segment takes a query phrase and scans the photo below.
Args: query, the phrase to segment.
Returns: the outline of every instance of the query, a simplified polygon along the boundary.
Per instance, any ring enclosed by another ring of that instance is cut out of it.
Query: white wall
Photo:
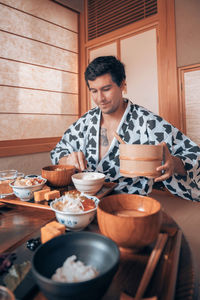
[[[26,174],[24,175],[33,174],[41,175],[41,168],[47,166],[51,165],[50,157],[50,153],[39,153],[37,154],[32,154],[28,155],[16,156],[4,158],[0,158],[0,170],[14,169],[24,173]]]

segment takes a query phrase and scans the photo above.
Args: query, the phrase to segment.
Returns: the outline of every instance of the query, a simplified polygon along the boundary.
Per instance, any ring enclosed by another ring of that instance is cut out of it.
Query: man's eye
[[[107,88],[103,89],[103,91],[109,91],[110,89],[111,88]]]
[[[91,90],[92,95],[93,94],[97,93],[97,91],[95,90]]]

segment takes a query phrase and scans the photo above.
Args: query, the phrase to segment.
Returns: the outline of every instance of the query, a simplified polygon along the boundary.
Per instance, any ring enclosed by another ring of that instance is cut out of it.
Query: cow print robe
[[[200,201],[200,148],[193,142],[176,128],[157,115],[140,106],[134,104],[128,100],[123,100],[129,102],[117,130],[118,133],[125,142],[131,144],[148,144],[155,145],[165,141],[172,155],[179,157],[182,161],[187,172],[186,176],[175,174],[167,180],[162,182],[171,193],[190,200]],[[87,163],[87,170],[99,172],[106,174],[106,181],[119,183],[115,189],[117,192],[135,194],[146,195],[151,192],[154,180],[144,177],[127,178],[120,175],[119,162],[119,144],[114,136],[108,152],[99,162],[99,140],[101,113],[100,108],[96,107],[89,111],[67,129],[60,141],[51,152],[51,159],[53,164],[58,164],[59,159],[75,151],[82,151],[86,157]]]

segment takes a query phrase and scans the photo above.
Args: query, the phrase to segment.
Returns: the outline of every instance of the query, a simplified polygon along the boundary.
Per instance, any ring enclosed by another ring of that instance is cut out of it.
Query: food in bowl
[[[53,170],[55,171],[62,171],[63,169],[58,167]]]
[[[2,170],[4,171],[0,171],[0,198],[13,193],[13,191],[9,184],[16,178],[17,178],[17,170]]]
[[[58,201],[58,202],[54,204],[54,208],[60,211],[67,212],[74,212],[74,213],[78,212],[82,213],[82,212],[90,210],[95,208],[96,206],[95,201],[92,199],[85,196],[79,192],[77,191],[72,191],[65,193],[65,194],[62,198],[63,201]]]
[[[139,251],[142,248],[149,245],[155,241],[160,231],[162,217],[161,204],[155,199],[150,197],[131,194],[118,194],[105,197],[101,200],[97,208],[97,219],[100,231],[103,234],[115,241],[122,249],[128,249],[135,252]]]
[[[72,180],[77,190],[86,194],[91,195],[95,195],[102,187],[105,180],[105,175],[101,173],[95,172],[82,172],[72,175]]]
[[[81,175],[81,179],[85,180],[89,180],[102,178],[106,177],[103,175],[102,177],[101,173],[90,172],[86,172]]]
[[[23,187],[26,186],[32,186],[44,183],[45,181],[45,180],[39,177],[35,177],[37,178],[20,178],[15,180],[13,184],[15,186]]]
[[[55,213],[58,221],[66,226],[67,230],[77,231],[82,230],[90,224],[93,220],[95,216],[98,203],[99,203],[99,199],[96,197],[84,194],[77,191],[69,191],[63,196],[57,199],[50,203],[50,206]]]
[[[52,275],[52,279],[59,282],[79,282],[92,279],[96,277],[98,274],[97,270],[92,266],[90,265],[85,265],[82,261],[78,260],[77,259],[76,255],[72,255],[66,259],[62,267],[58,268],[54,274]]]
[[[113,278],[117,271],[119,265],[120,253],[117,245],[111,240],[100,234],[83,231],[81,232],[75,232],[62,235],[51,240],[39,247],[34,254],[32,262],[32,269],[33,275],[36,281],[46,298],[51,300],[66,299],[92,300],[101,299],[107,290]],[[52,280],[52,276],[55,272],[57,268],[61,267],[66,258],[76,254],[78,260],[82,261],[85,265],[89,265],[96,269],[99,274],[94,278],[86,281],[69,283],[67,282],[59,282]]]
[[[30,178],[17,180],[9,184],[12,188],[14,193],[16,197],[20,198],[20,200],[24,201],[28,201],[34,197],[34,192],[42,189],[46,182],[46,179],[42,178],[43,177],[38,176],[36,181],[36,178]]]
[[[3,197],[8,195],[12,195],[13,193],[13,188],[8,185],[16,179],[20,179],[24,177],[24,173],[19,172],[16,170],[3,170],[5,171],[0,171],[0,198],[1,196]]]
[[[17,179],[15,178],[20,179],[24,177],[24,173],[21,173],[17,172],[17,175],[13,177],[12,175],[10,179],[8,179],[0,180],[0,196],[3,195],[1,196],[5,195],[3,196],[11,195],[13,194],[13,190],[10,186],[9,184],[14,180]]]
[[[0,195],[8,195],[13,193],[13,191],[11,187],[10,188],[9,183],[10,183],[14,180],[7,180],[4,182],[0,182]]]

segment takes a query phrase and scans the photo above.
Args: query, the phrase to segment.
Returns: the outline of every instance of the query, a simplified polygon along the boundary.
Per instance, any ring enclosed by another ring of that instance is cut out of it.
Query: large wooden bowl
[[[54,165],[50,166],[44,167],[42,169],[42,177],[47,179],[47,183],[51,186],[58,187],[63,187],[69,185],[72,181],[71,182],[71,177],[75,172],[75,167],[70,165]]]
[[[158,236],[160,229],[162,216],[161,207],[160,203],[156,200],[152,198],[144,196],[135,195],[127,194],[118,194],[105,197],[101,200],[97,208],[97,219],[100,231],[104,235],[110,238],[118,244],[122,248],[130,249],[136,252],[142,248],[154,242]]]
[[[120,150],[120,174],[123,176],[128,177],[145,176],[143,177],[153,178],[161,176],[161,172],[156,171],[156,168],[162,165],[163,155],[163,145],[151,145],[129,144],[120,144],[119,148]]]

